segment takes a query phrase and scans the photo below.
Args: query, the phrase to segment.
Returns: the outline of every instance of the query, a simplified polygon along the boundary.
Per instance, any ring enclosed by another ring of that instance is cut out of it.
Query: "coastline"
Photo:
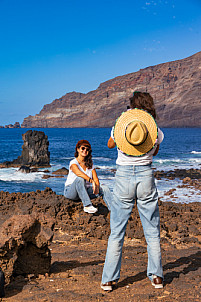
[[[16,172],[13,176],[4,173],[1,183],[4,190],[0,192],[0,226],[7,222],[9,227],[9,220],[14,214],[20,226],[21,218],[26,225],[27,216],[32,220],[36,219],[41,229],[47,229],[49,236],[54,236],[48,245],[52,256],[50,272],[45,274],[32,273],[14,276],[11,281],[6,284],[6,297],[1,301],[44,301],[88,301],[152,301],[162,301],[166,302],[179,301],[199,301],[200,289],[201,262],[200,258],[201,226],[200,212],[201,202],[190,202],[194,200],[200,200],[201,193],[200,148],[199,142],[200,130],[192,136],[192,129],[185,131],[177,129],[168,133],[156,162],[155,178],[167,184],[159,202],[161,217],[161,237],[162,257],[165,279],[165,287],[160,292],[154,289],[146,276],[147,255],[146,246],[138,213],[135,206],[128,224],[123,253],[121,277],[117,289],[108,294],[101,291],[100,282],[107,245],[107,239],[109,235],[109,214],[101,198],[92,201],[99,209],[98,215],[89,215],[83,212],[83,208],[80,202],[75,203],[52,191],[52,189],[58,190],[58,185],[62,184],[60,192],[63,192],[64,178],[51,178],[41,180],[43,172],[25,174]],[[114,174],[115,152],[109,153],[104,140],[109,134],[109,129],[99,130],[99,136],[95,136],[92,129],[64,131],[46,129],[50,142],[51,163],[53,168],[47,173],[48,177],[52,175],[54,171],[67,165],[74,151],[74,146],[80,135],[89,140],[93,137],[93,156],[101,181],[109,179],[110,181]],[[23,129],[7,130],[11,137],[7,142],[2,134],[2,157],[9,161],[18,156],[17,152],[21,149],[21,136]],[[15,245],[16,239],[13,235],[10,242]],[[177,190],[179,186],[182,193],[178,198]],[[28,193],[14,193],[18,190],[24,190]],[[193,145],[189,147],[189,136]],[[173,151],[167,146],[174,146]],[[5,153],[9,146],[9,154]],[[5,191],[11,189],[12,194]],[[19,247],[22,243],[18,239]],[[14,131],[17,136],[12,136]],[[194,198],[190,199],[193,193]],[[31,258],[31,263],[35,261]]]
[[[116,150],[109,150],[107,147],[107,139],[110,135],[110,128],[82,129],[47,129],[40,129],[45,132],[49,139],[50,163],[52,167],[50,171],[51,172],[64,167],[68,168],[69,163],[73,156],[75,144],[81,136],[92,142],[94,164],[97,169],[98,175],[102,183],[108,185],[111,189],[114,175],[113,171],[116,166]],[[176,168],[185,169],[195,168],[200,169],[201,159],[200,141],[201,137],[201,129],[170,129],[164,128],[165,138],[159,153],[153,162],[153,167],[158,170],[168,171]],[[0,169],[0,190],[12,192],[27,192],[34,191],[38,189],[43,190],[47,187],[51,187],[58,194],[63,194],[63,186],[64,180],[54,178],[42,179],[42,174],[38,173],[22,174],[24,173],[17,173],[17,169],[12,168],[5,170]],[[22,135],[26,129],[1,129],[0,133],[1,149],[1,158],[0,162],[11,161],[21,155],[22,145]],[[158,189],[160,194],[164,196],[164,191],[168,191],[169,187],[174,188],[182,183],[176,179],[173,181],[158,181]],[[180,201],[183,195],[180,188],[177,192],[175,201]],[[195,198],[191,200],[196,201]],[[187,197],[187,203],[189,198]]]

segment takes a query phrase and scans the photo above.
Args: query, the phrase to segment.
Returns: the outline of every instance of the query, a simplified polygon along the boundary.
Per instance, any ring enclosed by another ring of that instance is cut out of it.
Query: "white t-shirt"
[[[118,154],[117,161],[116,159],[116,164],[121,165],[146,165],[151,164],[153,159],[153,155],[158,145],[163,141],[164,137],[164,135],[162,131],[158,127],[158,136],[157,141],[155,146],[151,151],[144,155],[139,157],[131,156],[125,154],[117,148]],[[113,139],[114,141],[114,136],[113,131],[114,127],[113,127],[111,132],[111,136]]]
[[[92,178],[92,171],[94,168],[94,167],[93,165],[91,169],[86,168],[86,171],[82,168],[76,158],[74,158],[74,159],[70,161],[69,168],[69,175],[68,173],[67,179],[65,183],[65,186],[71,185],[78,176],[74,173],[73,172],[70,168],[72,164],[76,164],[81,171],[85,173],[85,174],[91,178]],[[91,185],[90,182],[86,181],[86,186],[89,187]]]

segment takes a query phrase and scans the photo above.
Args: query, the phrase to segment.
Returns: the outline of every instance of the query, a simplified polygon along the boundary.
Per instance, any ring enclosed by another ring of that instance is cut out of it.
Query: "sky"
[[[201,51],[201,0],[100,0],[0,0],[0,125],[13,124],[17,122],[22,123],[25,117],[39,113],[43,106],[71,91],[86,93],[97,88],[101,83],[118,76],[137,71],[142,68],[185,58]]]

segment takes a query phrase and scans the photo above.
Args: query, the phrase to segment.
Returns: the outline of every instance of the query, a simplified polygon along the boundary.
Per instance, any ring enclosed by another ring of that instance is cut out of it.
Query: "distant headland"
[[[37,115],[26,117],[21,125],[22,128],[75,128],[86,127],[90,128],[101,127],[111,127],[119,115],[126,110],[129,103],[129,99],[135,90],[146,91],[153,96],[158,116],[158,123],[160,127],[201,127],[201,81],[201,51],[192,56],[179,60],[148,67],[140,70],[136,72],[117,77],[100,84],[98,88],[85,94],[78,92],[70,92],[46,105],[42,109]],[[17,128],[16,125],[8,125],[4,128]]]
[[[0,125],[0,128],[10,128],[8,129],[17,128],[21,128],[21,126],[19,122],[15,122],[14,124],[9,124],[4,126]]]

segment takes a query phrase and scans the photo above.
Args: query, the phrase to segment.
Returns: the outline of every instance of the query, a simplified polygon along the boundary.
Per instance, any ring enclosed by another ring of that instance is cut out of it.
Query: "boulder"
[[[185,183],[189,183],[191,180],[191,178],[189,177],[185,177],[183,180],[184,185]]]
[[[69,171],[69,170],[64,167],[61,167],[63,168],[57,170],[53,172],[52,171],[52,175],[46,174],[43,175],[42,179],[46,179],[54,177],[57,178],[61,178],[65,176],[66,175],[68,175]],[[47,172],[45,171],[42,172],[50,173],[49,169]]]
[[[64,167],[62,167],[62,168],[57,170],[53,172],[52,173],[52,174],[59,175],[68,175],[69,171],[69,170]]]
[[[18,171],[22,173],[30,173],[31,169],[29,167],[25,166],[21,166]]]
[[[48,243],[51,239],[53,235],[51,229],[47,227],[43,227],[39,221],[33,216],[27,215],[13,215],[1,225],[0,230],[1,237],[0,238],[0,265],[5,274],[6,281],[8,282],[12,280],[15,276],[21,275],[25,276],[28,274],[33,274],[35,275],[48,273],[50,268],[51,262],[51,256],[50,251],[48,247]]]

